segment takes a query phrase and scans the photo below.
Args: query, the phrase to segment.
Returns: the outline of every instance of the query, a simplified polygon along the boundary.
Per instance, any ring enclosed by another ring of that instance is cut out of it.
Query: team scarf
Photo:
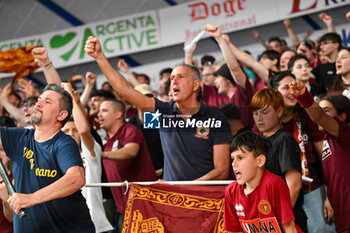
[[[308,140],[308,136],[307,135],[302,133],[301,123],[300,120],[297,119],[297,115],[295,113],[293,120],[293,136],[294,138],[297,142],[300,148],[301,166],[302,170],[302,174],[307,177],[310,177],[309,168],[308,166],[307,159],[305,151],[305,144]],[[303,182],[308,186],[308,190],[310,193],[311,189],[311,183],[307,183]]]

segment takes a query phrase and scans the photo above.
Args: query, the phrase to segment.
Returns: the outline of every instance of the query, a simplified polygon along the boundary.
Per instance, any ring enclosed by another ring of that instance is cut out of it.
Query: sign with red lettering
[[[205,25],[209,23],[218,24],[223,32],[231,32],[250,28],[282,20],[329,9],[349,4],[349,0],[287,0],[283,1],[273,0],[266,0],[262,1],[252,0],[200,0],[163,9],[159,11],[160,19],[168,19],[165,22],[161,20],[161,31],[163,34],[162,38],[173,45],[178,40],[185,41],[191,39],[201,31],[202,31]]]
[[[189,4],[188,7],[192,8],[192,11],[190,15],[192,17],[192,21],[201,20],[205,19],[210,16],[218,16],[222,14],[226,14],[226,17],[231,17],[235,15],[236,11],[240,11],[243,10],[243,2],[247,1],[245,0],[236,0],[238,1],[231,0],[227,0],[224,2],[220,3],[216,2],[210,5],[209,5],[204,2],[198,2],[193,4]]]
[[[94,60],[84,53],[85,40],[91,35],[100,38],[102,48],[108,58],[133,53],[160,48],[183,43],[201,32],[206,24],[211,23],[218,24],[223,32],[232,32],[246,29],[287,19],[343,6],[349,5],[350,0],[245,0],[197,0],[170,7],[119,17],[53,32],[0,42],[0,51],[13,49],[26,46],[43,46],[47,49],[48,53],[56,68],[60,68],[88,62]]]

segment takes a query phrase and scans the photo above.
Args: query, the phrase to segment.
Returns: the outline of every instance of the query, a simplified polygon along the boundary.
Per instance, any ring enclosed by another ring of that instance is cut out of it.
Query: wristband
[[[297,97],[298,96],[293,95],[297,100],[303,108],[308,108],[312,105],[314,101],[313,97],[307,89],[305,87],[305,92],[301,95]]]
[[[44,68],[46,68],[52,65],[52,61],[49,62],[43,65]]]

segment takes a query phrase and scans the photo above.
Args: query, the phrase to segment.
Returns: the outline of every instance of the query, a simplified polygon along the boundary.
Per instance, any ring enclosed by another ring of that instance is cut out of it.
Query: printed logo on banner
[[[200,138],[205,139],[209,138],[210,129],[221,129],[222,123],[220,119],[213,118],[201,119],[193,118],[192,115],[172,114],[163,114],[158,111],[154,112],[144,111],[144,119],[143,128],[146,129],[161,129],[159,128],[166,129],[187,129],[191,130],[195,129],[195,135],[193,136]]]
[[[67,62],[73,57],[80,60],[84,58],[86,55],[84,51],[85,43],[89,36],[99,37],[102,49],[107,54],[111,54],[133,50],[158,44],[156,25],[156,21],[153,19],[153,15],[141,15],[126,19],[122,19],[115,21],[108,21],[83,29],[83,32],[74,31],[66,32],[63,34],[55,34],[50,40],[50,49],[57,49],[61,53],[60,58]]]
[[[78,47],[79,43],[82,42],[80,48],[79,59],[83,58],[85,54],[84,50],[85,42],[88,38],[90,36],[94,36],[94,35],[89,27],[84,30],[84,34],[81,41],[79,39],[76,32],[69,32],[64,35],[62,35],[58,34],[53,36],[50,41],[50,47],[53,49],[59,49],[63,47],[62,51],[67,51],[60,55],[60,56],[63,60],[67,62],[71,57],[75,51]],[[68,52],[66,48],[65,50],[64,47],[68,47]],[[70,42],[74,40],[73,44]]]
[[[160,118],[161,114],[158,109],[156,112],[147,112],[145,111],[143,115],[144,120],[144,124],[143,125],[144,129],[159,129],[160,127]]]

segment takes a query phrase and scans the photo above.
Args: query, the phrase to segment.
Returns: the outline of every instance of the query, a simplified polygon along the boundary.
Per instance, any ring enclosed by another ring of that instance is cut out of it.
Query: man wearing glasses
[[[17,124],[17,126],[22,127],[29,128],[33,128],[31,123],[30,122],[30,116],[36,102],[37,102],[38,98],[37,96],[31,96],[25,99],[22,105],[22,109],[19,108],[14,105],[6,98],[0,95],[0,103],[12,117],[16,120]]]

